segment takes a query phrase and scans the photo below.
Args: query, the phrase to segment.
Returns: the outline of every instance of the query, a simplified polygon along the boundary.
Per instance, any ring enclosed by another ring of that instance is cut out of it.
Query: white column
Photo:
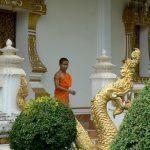
[[[92,97],[92,98],[108,84],[111,82],[113,82],[116,78],[116,74],[115,74],[112,72],[114,67],[116,66],[112,64],[111,65],[110,58],[111,57],[106,56],[106,52],[103,50],[102,56],[101,56],[98,58],[97,59],[98,61],[99,62],[93,65],[94,71],[94,72],[90,77],[91,81]],[[113,112],[109,111],[113,109],[111,103],[108,103],[108,111],[110,115],[111,117]]]
[[[98,0],[98,21],[97,38],[97,57],[98,57],[103,54],[102,53],[103,49],[106,50],[108,56],[110,57],[111,55],[111,0]]]
[[[93,74],[91,75],[92,91],[92,97],[95,96],[96,93],[104,87],[105,84],[113,80],[116,76],[116,75],[112,73],[112,68],[113,70],[114,65],[110,63],[111,59],[110,60],[111,56],[111,0],[98,0],[98,16],[97,41],[97,57],[98,63],[97,63],[94,65],[93,66],[95,70]],[[108,56],[105,55],[107,54]]]
[[[116,66],[112,64],[111,65],[110,58],[111,57],[106,56],[106,52],[104,50],[102,56],[101,56],[98,58],[97,59],[98,61],[99,62],[93,65],[94,71],[94,73],[90,76],[92,89],[92,98],[105,86],[109,83],[115,80],[113,79],[116,79],[116,75],[112,72],[114,67]]]
[[[10,116],[13,114],[19,114],[20,112],[16,102],[16,98],[18,90],[20,87],[20,75],[26,75],[25,71],[21,68],[19,68],[19,65],[23,62],[24,58],[22,58],[16,55],[17,48],[12,47],[12,42],[8,39],[6,43],[6,47],[0,50],[0,51],[4,54],[0,55],[0,76],[2,87],[0,91],[1,100],[0,105],[1,103],[0,110],[1,111],[9,116]]]

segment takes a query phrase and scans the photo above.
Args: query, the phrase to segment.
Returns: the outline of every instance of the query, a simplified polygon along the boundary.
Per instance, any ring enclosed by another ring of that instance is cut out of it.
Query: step
[[[97,135],[96,130],[87,130],[88,133],[91,139],[97,139]]]
[[[91,119],[91,115],[89,114],[79,114],[81,115],[76,115],[76,117],[78,120],[82,125],[85,129],[87,129],[94,130],[95,128],[93,121]]]

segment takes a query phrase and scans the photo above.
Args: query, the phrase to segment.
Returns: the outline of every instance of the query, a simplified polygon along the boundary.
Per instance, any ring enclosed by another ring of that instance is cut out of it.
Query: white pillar
[[[98,57],[103,54],[102,53],[103,49],[105,49],[107,53],[108,56],[111,57],[111,0],[98,0],[98,21],[97,38],[97,57]]]
[[[110,58],[111,57],[106,56],[105,51],[103,51],[102,57],[101,55],[99,58],[97,58],[98,61],[99,62],[94,65],[93,64],[94,72],[91,76],[90,75],[92,90],[92,99],[96,94],[96,93],[100,91],[104,86],[113,81],[114,81],[115,78],[116,80],[116,75],[112,72],[114,67],[116,66],[112,64],[111,65]]]

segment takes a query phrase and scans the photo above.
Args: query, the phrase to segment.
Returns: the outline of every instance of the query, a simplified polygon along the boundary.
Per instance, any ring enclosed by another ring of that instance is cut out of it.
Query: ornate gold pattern
[[[18,107],[22,110],[24,109],[28,102],[25,98],[28,96],[28,87],[26,79],[24,75],[21,75],[20,78],[20,87],[17,94],[16,101]]]
[[[24,75],[21,75],[20,78],[20,87],[17,94],[16,100],[17,106],[21,109],[19,110],[24,110],[24,109],[28,103],[29,101],[25,99],[28,95],[29,91],[28,93],[28,85],[26,79]],[[43,96],[50,96],[50,94],[46,92],[44,88],[33,88],[33,90],[35,94],[35,98]]]
[[[95,96],[92,101],[92,106],[91,106],[93,122],[94,122],[96,128],[98,139],[98,144],[97,144],[95,149],[102,150],[108,150],[109,147],[111,142],[117,131],[117,130],[114,124],[110,118],[107,111],[107,103],[111,100],[116,108],[114,112],[113,111],[113,116],[115,116],[123,112],[124,109],[129,109],[127,108],[131,106],[131,101],[127,101],[129,102],[124,104],[120,98],[125,94],[131,90],[133,86],[133,80],[135,72],[135,69],[140,59],[140,53],[139,49],[134,49],[136,50],[132,52],[131,59],[127,59],[121,71],[121,77],[116,80],[115,82],[111,83],[104,88],[99,92]],[[81,126],[80,123],[77,123],[77,129],[78,133],[77,140],[79,144],[80,147],[85,150],[89,150],[94,149],[94,144],[92,144],[86,132]]]
[[[36,50],[36,44],[35,43],[36,39],[35,35],[29,35],[28,40],[29,46],[28,50],[29,54],[29,58],[31,63],[32,68],[32,72],[43,72],[43,73],[47,71],[47,69],[40,60],[38,56],[38,54]]]
[[[93,144],[87,132],[80,123],[76,118],[76,120],[77,126],[76,124],[77,128],[77,134],[76,143],[78,146],[79,147],[83,149],[84,150],[97,150],[97,149],[96,145]]]
[[[40,14],[46,14],[46,5],[44,4],[44,0],[0,0],[0,5],[9,7],[13,9],[14,10],[16,8],[20,8],[28,10],[28,11]]]
[[[5,44],[8,38],[9,39],[13,42],[13,45],[15,45],[15,25],[16,17],[16,13],[12,12],[13,11],[8,11],[0,10],[0,48],[6,47],[5,46]]]
[[[136,2],[139,3],[140,3],[140,5],[136,5],[135,6],[134,1],[131,0],[129,4],[125,7],[123,14],[123,20],[125,28],[126,35],[128,38],[126,42],[128,45],[126,47],[126,51],[128,51],[126,55],[126,58],[130,55],[132,51],[135,47],[139,47],[139,26],[141,25],[145,25],[149,28],[148,37],[148,42],[149,58],[150,60],[150,6],[149,9],[146,3],[148,2],[146,1],[141,1],[143,0]],[[149,77],[141,77],[139,74],[139,65],[136,70],[136,76],[134,81],[137,82],[141,82],[141,83],[146,81],[149,80]]]

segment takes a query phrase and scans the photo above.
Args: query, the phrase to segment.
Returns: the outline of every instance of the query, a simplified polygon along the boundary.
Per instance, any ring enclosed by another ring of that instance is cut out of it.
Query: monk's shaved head
[[[60,58],[59,63],[60,64],[61,64],[66,61],[68,62],[70,61],[66,58]]]

